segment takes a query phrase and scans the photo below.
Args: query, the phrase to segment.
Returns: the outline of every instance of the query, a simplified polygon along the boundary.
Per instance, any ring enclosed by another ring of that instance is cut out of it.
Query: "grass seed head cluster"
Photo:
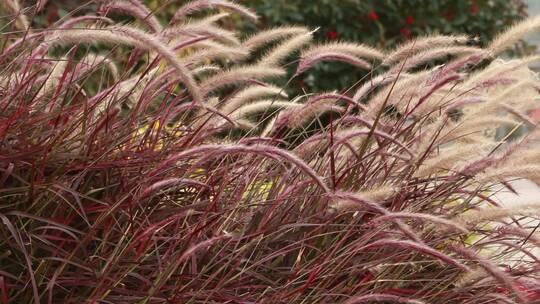
[[[511,27],[485,48],[469,46],[470,36],[425,36],[389,51],[345,41],[312,45],[313,30],[301,26],[274,28],[246,37],[225,26],[227,18],[239,16],[257,21],[256,13],[236,3],[224,0],[196,0],[182,6],[168,23],[137,0],[102,1],[94,15],[69,16],[47,28],[31,28],[32,18],[45,3],[23,8],[16,0],[3,0],[2,7],[11,18],[2,30],[0,64],[0,297],[8,303],[376,303],[532,303],[540,298],[539,236],[528,229],[540,215],[540,200],[521,207],[503,207],[490,197],[497,188],[513,191],[511,180],[525,178],[540,183],[540,134],[529,111],[538,107],[540,80],[526,67],[538,57],[502,61],[497,56],[540,25],[540,18],[533,18]],[[348,91],[308,92],[301,96],[287,96],[287,82],[313,66],[341,60],[369,73]],[[528,126],[532,131],[508,143],[519,126]],[[287,75],[285,66],[297,65],[296,75]],[[124,15],[132,17],[133,23],[122,22]]]

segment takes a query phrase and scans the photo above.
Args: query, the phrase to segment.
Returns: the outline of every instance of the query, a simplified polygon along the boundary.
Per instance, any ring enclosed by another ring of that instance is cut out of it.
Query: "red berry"
[[[57,21],[60,17],[58,8],[55,6],[51,5],[48,10],[47,13],[46,18],[48,25],[50,25]]]
[[[339,33],[338,32],[333,30],[334,31],[328,31],[326,35],[329,40],[335,40],[339,37]]]
[[[415,24],[415,18],[413,16],[409,15],[408,15],[405,22],[406,22],[407,25],[411,25]]]
[[[455,16],[453,12],[449,11],[447,11],[443,13],[443,17],[448,21],[450,22],[453,21]]]
[[[412,37],[412,33],[409,28],[408,28],[405,27],[400,30],[401,34],[407,38],[408,39],[410,39]]]
[[[369,17],[372,21],[376,21],[380,19],[379,15],[374,11],[372,11],[369,13]]]

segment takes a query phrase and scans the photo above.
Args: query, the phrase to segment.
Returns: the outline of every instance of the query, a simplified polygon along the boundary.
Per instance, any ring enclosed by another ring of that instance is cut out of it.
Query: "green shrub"
[[[335,40],[355,41],[382,48],[390,48],[412,37],[435,33],[446,34],[464,33],[478,37],[481,45],[489,41],[504,27],[525,16],[525,5],[520,1],[498,0],[444,0],[440,1],[422,0],[399,1],[393,0],[314,0],[307,3],[303,0],[277,0],[273,1],[253,0],[244,2],[260,14],[261,22],[257,25],[263,28],[291,24],[300,24],[319,29],[315,36],[316,41]],[[306,90],[313,91],[347,88],[366,74],[347,65],[333,64],[331,65],[322,65],[297,79]],[[247,27],[253,29],[250,23]]]

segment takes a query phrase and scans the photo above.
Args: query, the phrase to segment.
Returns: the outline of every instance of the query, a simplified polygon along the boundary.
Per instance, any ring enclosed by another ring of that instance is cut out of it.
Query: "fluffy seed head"
[[[202,10],[206,9],[221,8],[233,11],[242,15],[254,21],[258,20],[258,16],[254,12],[247,8],[232,1],[222,0],[196,0],[186,4],[179,8],[170,21],[173,23],[184,19],[189,15]]]
[[[397,47],[395,50],[388,54],[383,63],[388,65],[396,63],[405,59],[409,57],[418,52],[429,49],[435,47],[452,46],[458,44],[462,44],[466,43],[469,39],[469,37],[461,35],[456,36],[436,36],[420,37],[413,40],[402,45]]]

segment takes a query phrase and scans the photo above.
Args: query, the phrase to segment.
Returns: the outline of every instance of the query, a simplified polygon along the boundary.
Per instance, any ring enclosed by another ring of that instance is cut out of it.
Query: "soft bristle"
[[[432,36],[422,37],[416,38],[411,41],[399,46],[394,50],[392,52],[388,53],[383,63],[389,65],[394,64],[407,58],[421,51],[430,49],[434,47],[439,47],[452,46],[458,44],[464,44],[469,40],[469,36],[460,35],[456,36]]]
[[[245,40],[243,43],[244,46],[249,48],[256,49],[261,47],[267,44],[281,39],[304,34],[308,33],[309,29],[302,27],[295,26],[295,27],[285,26],[262,31],[257,33]]]
[[[491,42],[487,48],[488,53],[493,56],[498,54],[502,52],[511,47],[525,36],[530,33],[540,28],[540,15],[517,23],[505,31],[497,37]]]
[[[170,21],[175,22],[181,20],[194,13],[205,9],[220,8],[226,9],[240,14],[254,21],[256,21],[258,18],[257,14],[247,8],[232,1],[222,0],[196,0],[186,4],[178,9]]]

